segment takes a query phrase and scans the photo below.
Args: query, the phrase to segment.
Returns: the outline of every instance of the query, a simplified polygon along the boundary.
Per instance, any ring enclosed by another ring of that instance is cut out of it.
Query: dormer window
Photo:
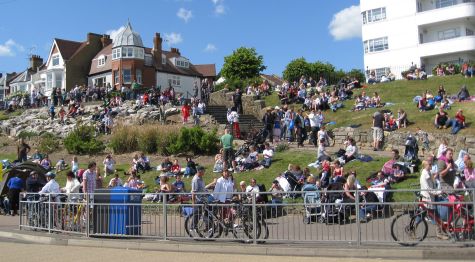
[[[113,60],[121,58],[121,49],[119,48],[115,48],[114,50],[113,48],[112,54],[112,58]]]
[[[98,58],[98,62],[97,67],[101,67],[105,65],[105,57],[106,56],[102,55]]]
[[[188,68],[189,66],[189,62],[186,60],[180,59],[176,59],[175,61],[175,65],[178,67]]]

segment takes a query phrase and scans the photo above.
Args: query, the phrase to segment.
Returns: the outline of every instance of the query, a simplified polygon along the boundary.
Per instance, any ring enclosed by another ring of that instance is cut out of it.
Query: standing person
[[[27,156],[31,149],[29,145],[25,142],[23,138],[21,138],[17,147],[17,154],[18,158],[17,158],[19,162],[23,162],[27,161]]]
[[[8,189],[9,206],[7,207],[7,211],[13,216],[17,214],[17,210],[19,209],[19,195],[23,188],[23,184],[24,184],[22,179],[15,175],[15,176],[9,179],[7,185]]]
[[[237,88],[233,96],[234,107],[235,107],[238,113],[242,115],[243,114],[242,101],[242,93],[240,89],[238,88]]]
[[[437,168],[440,182],[440,187],[442,190],[447,189],[453,189],[453,187],[455,180],[457,167],[454,162],[453,157],[453,149],[449,148],[448,148],[442,156],[438,158],[437,164]]]
[[[60,118],[60,122],[63,124],[64,124],[64,118],[66,114],[66,112],[63,106],[61,106],[59,113]]]
[[[96,188],[97,168],[97,164],[93,161],[91,161],[88,165],[88,169],[84,172],[83,177],[83,192],[86,193],[93,193]]]
[[[267,134],[269,138],[269,142],[272,143],[273,143],[273,131],[275,116],[272,111],[272,107],[268,107],[265,114],[264,115],[262,120],[266,130]]]
[[[55,116],[55,106],[56,105],[52,104],[49,109],[49,113],[50,113],[51,120],[54,120]]]
[[[225,164],[224,169],[232,169],[233,153],[233,138],[228,128],[225,129],[225,133],[220,139],[221,145],[223,146],[224,162]]]
[[[379,110],[373,114],[373,143],[374,151],[378,151],[380,149],[383,139],[383,138],[384,116]]]
[[[188,103],[185,103],[182,107],[181,111],[182,111],[183,124],[186,124],[188,121],[188,119],[190,115],[191,108]]]
[[[301,109],[299,109],[294,121],[294,127],[296,131],[297,141],[297,147],[304,147],[303,143],[305,134],[304,133],[304,118],[302,114],[303,110]]]
[[[199,200],[202,199],[203,195],[199,195],[205,192],[205,184],[203,180],[204,172],[204,167],[198,165],[197,169],[197,173],[193,178],[191,182],[191,191],[192,195],[191,199],[192,205],[198,204],[203,201]],[[201,209],[200,206],[197,206],[193,208],[193,223],[192,228],[196,230],[197,226],[198,226],[199,216],[195,214],[200,214]]]
[[[236,108],[233,107],[231,110],[230,117],[231,123],[233,127],[234,134],[237,139],[240,139],[241,137],[239,122],[239,115],[236,109]]]
[[[77,179],[72,171],[70,171],[66,174],[66,178],[67,178],[65,187],[60,190],[68,195],[72,193],[75,194],[79,193],[79,189],[81,185]],[[71,196],[69,197],[71,200],[71,197],[75,198],[75,196]]]
[[[230,203],[231,200],[233,196],[234,188],[234,182],[231,178],[228,170],[224,169],[222,175],[219,179],[218,178],[215,186],[214,191],[213,197],[217,200],[222,203]]]
[[[312,108],[311,112],[308,116],[310,123],[311,130],[311,134],[309,139],[309,143],[310,142],[316,147],[318,144],[317,134],[319,130],[319,120],[314,108]]]

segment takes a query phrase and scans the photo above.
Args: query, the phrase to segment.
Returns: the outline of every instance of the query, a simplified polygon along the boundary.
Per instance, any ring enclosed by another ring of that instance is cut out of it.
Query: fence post
[[[51,215],[52,211],[51,206],[51,194],[48,194],[48,233],[51,233]]]
[[[163,239],[166,240],[167,240],[168,231],[167,220],[167,196],[165,192],[162,197],[163,210],[164,224],[164,234]]]
[[[472,188],[472,206],[473,216],[475,219],[475,188]]]
[[[89,193],[86,192],[86,207],[85,205],[86,213],[86,230],[85,228],[86,237],[89,237],[91,225],[90,222],[90,198]],[[80,218],[79,219],[80,221]]]
[[[252,220],[253,226],[253,244],[257,244],[257,218],[256,201],[256,193],[253,193],[252,196],[252,216],[253,222]]]
[[[359,203],[360,203],[359,199],[359,195],[358,188],[356,188],[355,193],[355,208],[356,216],[357,234],[357,246],[361,246],[361,224],[360,220],[361,220],[360,216]]]
[[[19,215],[20,217],[19,230],[23,229],[22,228],[22,222],[23,218],[22,220],[23,214],[22,209],[23,209],[25,205],[24,201],[23,203],[20,197],[19,206]],[[25,198],[27,199],[27,194]],[[28,206],[25,207],[28,208]],[[27,214],[29,213],[27,212],[26,212]]]

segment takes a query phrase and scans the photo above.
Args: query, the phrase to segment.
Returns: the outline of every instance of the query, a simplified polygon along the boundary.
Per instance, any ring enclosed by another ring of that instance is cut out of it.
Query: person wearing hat
[[[44,182],[42,181],[38,178],[38,174],[36,171],[32,171],[26,180],[26,192],[31,193],[35,193],[39,192],[44,185]]]
[[[52,172],[49,172],[45,174],[47,182],[45,186],[40,190],[39,194],[53,194],[53,196],[55,196],[61,192],[60,189],[59,184],[55,181],[56,174]]]

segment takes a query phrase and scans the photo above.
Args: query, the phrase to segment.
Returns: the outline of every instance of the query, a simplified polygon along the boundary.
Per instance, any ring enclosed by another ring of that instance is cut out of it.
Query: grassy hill
[[[404,109],[408,114],[408,119],[415,124],[408,126],[409,130],[415,130],[417,126],[429,132],[448,132],[445,130],[436,130],[433,126],[436,110],[420,112],[413,102],[413,98],[428,90],[436,96],[439,85],[443,85],[448,95],[456,95],[462,85],[466,84],[471,95],[475,95],[475,78],[464,78],[460,76],[448,76],[444,77],[432,77],[427,80],[415,81],[400,80],[388,83],[383,83],[374,85],[370,85],[366,88],[354,90],[355,95],[365,91],[367,95],[371,97],[375,91],[381,96],[383,102],[390,102],[395,104],[382,109],[389,109],[396,115],[399,108]],[[348,112],[353,108],[354,100],[348,100],[343,103],[345,106],[334,113],[330,111],[326,112],[325,115],[327,121],[334,121],[337,123],[335,127],[344,127],[352,125],[361,125],[362,128],[370,128],[372,121],[372,115],[376,109],[371,109],[355,112]],[[450,117],[454,116],[457,109],[462,108],[469,124],[475,119],[475,103],[460,103],[456,102],[448,112]],[[276,94],[273,94],[265,98],[266,106],[271,106],[280,105],[280,102]],[[460,134],[475,134],[475,130],[468,129],[460,131]],[[296,108],[301,105],[295,105]]]

